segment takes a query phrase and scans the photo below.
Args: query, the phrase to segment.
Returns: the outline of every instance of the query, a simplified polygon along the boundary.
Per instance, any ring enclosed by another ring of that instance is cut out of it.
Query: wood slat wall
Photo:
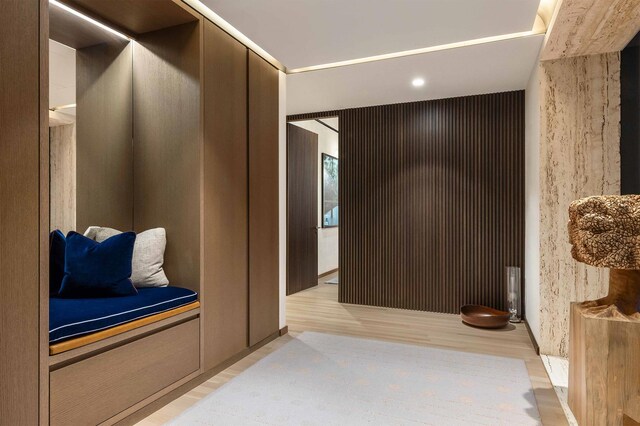
[[[340,192],[341,226],[339,250],[340,281],[339,298],[340,302],[439,312],[457,313],[461,304],[476,303],[506,309],[505,265],[524,267],[524,91],[513,92],[361,108],[291,116],[292,120],[338,115],[340,120]]]

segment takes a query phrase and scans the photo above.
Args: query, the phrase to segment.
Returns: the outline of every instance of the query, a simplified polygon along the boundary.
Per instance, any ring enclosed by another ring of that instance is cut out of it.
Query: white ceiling
[[[421,48],[486,37],[532,30],[540,0],[200,0],[216,13],[290,69]]]
[[[201,0],[217,14],[274,57],[289,70],[478,39],[531,31],[536,20],[540,0]],[[537,35],[407,56],[287,75],[287,114],[294,114],[346,108],[423,100],[524,89],[538,56],[543,36]],[[422,77],[428,82],[424,87],[416,89],[410,84],[414,77]]]
[[[406,57],[315,71],[287,75],[287,115],[347,108],[453,97],[524,89],[537,59],[544,35],[527,37]],[[410,82],[418,76],[427,80],[422,88],[414,88]]]

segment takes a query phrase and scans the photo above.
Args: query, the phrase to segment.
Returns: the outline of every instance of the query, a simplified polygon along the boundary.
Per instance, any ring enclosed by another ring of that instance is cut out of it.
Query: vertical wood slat
[[[290,116],[291,120],[338,116],[340,121],[340,219],[339,264],[341,277],[338,297],[340,302],[449,313],[457,313],[461,304],[476,303],[506,309],[505,265],[524,267],[524,91],[360,108]]]

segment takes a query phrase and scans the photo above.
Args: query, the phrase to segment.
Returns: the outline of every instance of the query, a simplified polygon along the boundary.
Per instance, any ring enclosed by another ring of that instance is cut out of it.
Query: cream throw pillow
[[[164,228],[154,228],[137,234],[134,246],[132,262],[132,274],[131,279],[135,287],[163,287],[168,286],[169,282],[163,269],[164,258],[164,254],[166,246],[166,232]],[[112,236],[122,233],[120,231],[105,227],[91,226],[86,231],[84,236],[100,243]]]

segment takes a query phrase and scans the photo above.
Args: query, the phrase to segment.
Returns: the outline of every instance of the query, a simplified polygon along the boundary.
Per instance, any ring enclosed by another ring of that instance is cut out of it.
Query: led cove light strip
[[[100,22],[85,15],[63,4],[56,0],[49,0],[50,4],[60,8],[76,16],[117,36],[130,42],[131,38],[105,25]]]
[[[531,31],[521,32],[475,39],[417,49],[391,53],[343,61],[287,70],[287,74],[292,74],[326,69],[378,61],[440,51],[471,46],[525,37],[535,35],[544,34],[545,30],[533,30]]]

